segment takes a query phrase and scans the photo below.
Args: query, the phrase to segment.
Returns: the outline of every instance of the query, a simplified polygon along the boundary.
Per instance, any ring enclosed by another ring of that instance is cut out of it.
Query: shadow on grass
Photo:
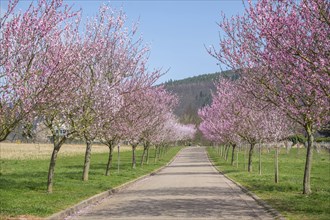
[[[14,189],[19,190],[42,190],[45,188],[46,184],[47,173],[43,172],[34,172],[33,174],[33,178],[31,178],[27,173],[23,178],[21,174],[10,174],[2,175],[0,179],[0,186],[1,190],[5,191]]]

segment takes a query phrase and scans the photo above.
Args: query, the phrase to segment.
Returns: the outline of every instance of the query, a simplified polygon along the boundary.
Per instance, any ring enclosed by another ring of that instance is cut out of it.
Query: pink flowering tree
[[[138,89],[133,92],[124,94],[123,97],[123,107],[119,114],[120,119],[123,133],[123,139],[128,141],[132,148],[132,168],[135,169],[136,167],[136,157],[135,152],[136,148],[141,141],[148,128],[148,124],[152,121],[150,117],[153,113],[155,104],[152,99],[154,96],[152,95],[153,91],[152,84],[144,85]]]
[[[100,141],[109,147],[109,154],[106,175],[109,175],[111,165],[113,149],[116,143],[122,139],[130,140],[133,152],[132,160],[134,165],[136,143],[143,142],[144,146],[143,159],[150,146],[150,136],[165,120],[163,116],[174,104],[175,98],[167,92],[161,87],[150,87],[153,80],[149,80],[158,78],[154,74],[158,74],[158,72],[154,72],[149,75],[140,76],[139,78],[130,78],[129,80],[125,80],[121,85],[121,93],[123,97],[120,108],[115,114],[109,113],[108,108],[104,108],[104,112],[101,114],[100,121],[101,126],[100,135]],[[131,133],[133,129],[135,132]]]
[[[307,137],[307,150],[303,186],[303,194],[311,194],[310,175],[312,164],[312,150],[314,133],[328,123],[330,114],[327,106],[329,106],[330,76],[329,50],[330,44],[330,18],[329,11],[330,3],[326,0],[298,1],[290,0],[280,1],[260,0],[254,4],[249,0],[245,13],[229,19],[224,18],[219,25],[227,35],[220,39],[220,49],[211,48],[209,52],[221,62],[238,71],[245,82],[245,91],[251,94],[257,99],[270,104],[279,109],[303,128]]]
[[[282,129],[285,126],[290,127],[288,121],[283,115],[280,121],[278,118],[280,114],[268,106],[263,105],[255,99],[249,94],[243,92],[241,84],[241,80],[232,81],[222,79],[217,86],[217,91],[213,96],[213,100],[211,106],[205,107],[198,112],[203,121],[200,125],[200,129],[205,136],[211,140],[218,142],[230,144],[234,147],[243,140],[249,143],[250,148],[249,148],[248,171],[252,172],[252,157],[255,145],[262,142],[270,140],[278,140],[287,136],[288,136],[287,129]],[[232,163],[233,161],[233,153],[232,155]]]
[[[126,15],[122,12],[114,12],[106,5],[102,5],[97,16],[88,20],[86,26],[84,34],[80,39],[81,49],[80,56],[81,64],[78,69],[83,82],[77,91],[76,105],[79,106],[79,110],[72,116],[79,136],[86,142],[86,148],[83,175],[82,180],[88,180],[88,176],[90,164],[92,144],[102,128],[110,126],[105,124],[110,123],[116,113],[121,109],[124,98],[124,94],[131,93],[136,86],[129,87],[126,85],[139,85],[138,80],[140,80],[145,76],[146,55],[148,48],[142,44],[142,39],[136,37],[136,25],[129,31],[125,26]],[[109,118],[103,122],[103,114],[106,114]]]
[[[1,37],[0,44],[1,57],[0,64],[0,113],[0,122],[1,126],[0,131],[0,140],[4,140],[6,137],[19,122],[29,123],[33,123],[37,118],[42,119],[47,128],[51,131],[54,147],[50,162],[48,176],[47,191],[51,194],[53,183],[54,173],[57,155],[62,145],[70,134],[59,135],[59,132],[66,122],[65,118],[68,111],[69,103],[73,93],[79,82],[79,78],[75,74],[76,67],[79,61],[73,54],[77,51],[75,42],[77,34],[77,24],[73,21],[77,16],[77,12],[72,12],[69,6],[63,4],[61,0],[57,0],[49,1],[39,0],[36,4],[31,4],[25,12],[14,12],[19,1],[9,1],[8,10],[0,20]]]
[[[233,148],[232,152],[231,163],[233,166],[235,150],[237,146],[242,140],[235,130],[233,126],[229,126],[230,120],[228,121],[221,116],[221,112],[219,112],[217,107],[212,102],[212,106],[207,106],[203,108],[198,111],[199,117],[203,120],[199,126],[199,130],[201,131],[205,138],[215,143],[225,144],[229,144]]]
[[[77,15],[67,5],[63,5],[61,0],[51,0],[53,1],[40,0],[35,4],[31,4],[27,10],[23,12],[17,12],[17,8],[18,0],[8,2],[7,10],[0,18],[0,119],[0,141],[4,140],[22,120],[33,120],[35,111],[41,108],[47,108],[55,104],[56,95],[61,93],[61,89],[54,90],[53,86],[59,79],[65,75],[65,71],[71,64],[67,62],[61,63],[63,61],[63,55],[67,54],[67,49],[62,43],[63,32],[68,27],[64,22]]]
[[[274,168],[275,173],[274,177],[275,183],[279,183],[279,170],[278,159],[279,149],[283,144],[283,140],[284,140],[295,133],[295,123],[289,118],[283,112],[276,108],[268,109],[269,113],[269,114],[265,115],[265,119],[261,130],[264,136],[265,137],[264,142],[268,143],[275,142],[275,144],[273,144],[275,148],[275,170]],[[260,148],[259,155],[259,172],[261,175],[261,161],[260,157],[261,153],[261,149]]]
[[[168,112],[165,116],[166,119],[162,125],[157,127],[158,128],[152,132],[150,139],[152,140],[151,143],[155,146],[155,150],[154,163],[158,160],[160,156],[160,152],[161,148],[165,146],[168,143],[175,141],[176,137],[175,139],[176,134],[174,134],[173,130],[174,130],[177,124],[177,120],[172,112]]]
[[[156,148],[160,146],[172,143],[176,143],[177,141],[181,141],[192,140],[194,137],[196,133],[196,129],[195,125],[190,124],[186,125],[179,123],[179,121],[174,114],[170,113],[166,115],[167,119],[159,131],[154,134],[152,139],[154,144],[155,144]]]
[[[122,130],[121,132],[122,127],[118,122],[117,118],[117,114],[112,114],[110,115],[106,113],[99,118],[99,120],[102,120],[101,124],[101,128],[99,129],[98,138],[102,144],[106,145],[109,149],[109,151],[107,163],[106,168],[105,175],[108,176],[110,175],[110,170],[112,166],[112,161],[114,149],[121,139],[122,135]],[[105,116],[107,117],[102,117]]]
[[[144,148],[141,160],[141,165],[143,165],[145,158],[149,156],[149,149],[150,145],[153,141],[153,136],[161,131],[164,125],[168,119],[168,115],[172,113],[174,108],[177,103],[177,98],[173,95],[168,92],[162,87],[153,87],[152,89],[145,91],[145,96],[144,105],[147,115],[144,119],[145,121],[145,125],[141,135],[141,141],[143,142]]]
[[[178,122],[177,122],[173,128],[172,132],[173,134],[172,138],[169,137],[168,139],[172,142],[183,141],[190,141],[194,139],[196,132],[196,126],[192,124],[182,124]],[[175,134],[177,135],[174,135]]]
[[[217,89],[215,94],[213,94],[213,100],[211,105],[200,109],[198,113],[202,120],[202,122],[199,127],[199,128],[205,137],[210,140],[217,143],[221,143],[230,145],[233,149],[232,154],[232,160],[231,162],[233,165],[235,149],[237,145],[241,142],[242,138],[239,132],[240,127],[243,122],[244,124],[244,118],[240,118],[241,110],[239,104],[239,98],[240,94],[235,86],[234,82],[227,80],[221,80],[216,87]]]
[[[77,131],[74,127],[71,117],[78,109],[72,100],[76,100],[76,92],[82,82],[81,78],[76,73],[76,67],[81,61],[74,56],[78,53],[76,42],[67,42],[63,45],[65,49],[60,57],[62,58],[59,65],[63,65],[67,67],[57,72],[58,78],[50,83],[51,88],[49,95],[53,96],[52,101],[47,108],[39,108],[36,112],[38,118],[41,118],[43,123],[50,131],[53,144],[53,150],[50,162],[48,174],[47,192],[51,193],[52,191],[53,182],[55,167],[57,156],[62,146],[68,138],[72,138]],[[68,30],[73,37],[77,32],[77,28],[72,30]],[[69,40],[69,33],[66,33],[64,39]]]

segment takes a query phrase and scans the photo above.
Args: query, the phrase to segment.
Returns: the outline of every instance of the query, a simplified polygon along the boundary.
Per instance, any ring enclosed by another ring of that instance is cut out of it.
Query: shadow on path
[[[70,219],[273,219],[271,215],[258,205],[255,200],[248,196],[238,187],[222,175],[217,172],[208,159],[206,153],[205,148],[199,147],[191,147],[183,149],[172,163],[157,174],[136,183],[124,190],[105,199],[97,204],[94,205],[81,211],[80,215],[74,216]]]

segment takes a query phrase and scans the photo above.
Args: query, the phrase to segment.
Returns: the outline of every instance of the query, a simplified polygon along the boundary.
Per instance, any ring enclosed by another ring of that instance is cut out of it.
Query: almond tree
[[[329,51],[330,43],[330,3],[326,0],[297,1],[291,0],[280,1],[260,0],[254,4],[249,0],[245,13],[229,19],[224,18],[219,25],[227,35],[220,40],[220,50],[212,48],[208,51],[221,62],[238,71],[245,82],[245,91],[251,94],[257,99],[263,102],[269,103],[282,111],[303,128],[307,137],[307,150],[303,186],[303,194],[311,194],[310,177],[312,162],[312,149],[315,131],[326,125],[329,121],[329,109],[330,73]]]
[[[250,95],[245,93],[241,88],[241,80],[232,81],[222,79],[216,87],[218,89],[212,98],[213,100],[211,106],[205,107],[198,112],[203,121],[200,126],[200,129],[206,137],[214,141],[225,143],[230,143],[235,148],[236,144],[243,140],[249,143],[250,147],[249,149],[248,170],[250,173],[252,170],[252,157],[254,148],[256,144],[268,140],[277,140],[289,135],[286,129],[282,129],[285,126],[289,127],[288,120],[284,120],[286,118],[281,114],[283,121],[274,116],[279,116],[280,114],[268,106],[264,105],[256,100]],[[281,129],[281,130],[277,131],[276,129]]]
[[[132,148],[132,168],[135,169],[136,167],[136,157],[135,152],[138,145],[142,140],[143,132],[148,124],[149,116],[153,111],[152,107],[148,106],[150,104],[148,95],[152,93],[152,88],[150,84],[150,87],[140,87],[142,88],[131,93],[128,93],[123,96],[124,107],[119,117],[121,118],[121,125],[123,129],[123,139],[129,142]]]
[[[88,180],[88,175],[90,163],[92,144],[102,126],[102,121],[97,119],[106,111],[113,112],[107,115],[111,115],[120,110],[120,104],[123,97],[121,86],[126,81],[133,82],[145,73],[146,53],[148,52],[148,48],[142,44],[142,38],[135,39],[136,31],[135,25],[130,32],[124,26],[126,18],[124,12],[113,12],[106,4],[100,7],[98,15],[87,22],[85,32],[81,40],[81,58],[82,62],[79,68],[83,82],[79,89],[76,91],[77,95],[76,104],[81,107],[74,116],[75,127],[78,131],[79,136],[85,140],[86,146],[85,159],[83,173],[83,180]]]
[[[136,74],[131,77],[123,79],[119,86],[120,92],[120,97],[121,97],[118,111],[114,112],[110,111],[109,110],[107,105],[103,106],[102,111],[99,118],[98,118],[101,129],[99,131],[99,137],[101,142],[109,147],[109,154],[106,172],[106,175],[109,175],[111,166],[113,150],[116,143],[123,139],[131,140],[136,138],[138,135],[142,135],[143,131],[135,133],[130,132],[127,126],[130,125],[132,130],[140,131],[137,129],[141,128],[145,131],[151,126],[147,123],[141,127],[137,126],[146,122],[146,118],[151,118],[156,120],[158,116],[155,111],[157,111],[152,107],[158,107],[154,100],[156,97],[153,93],[161,95],[156,87],[152,88],[150,87],[154,80],[158,78],[159,73],[156,71],[149,74],[144,73]],[[144,107],[138,112],[137,110],[139,105]],[[159,106],[162,106],[161,102]]]
[[[64,22],[77,15],[67,5],[63,5],[61,0],[54,0],[50,1],[42,0],[38,0],[36,4],[31,4],[27,10],[23,12],[15,12],[19,0],[9,0],[7,11],[0,18],[0,141],[5,140],[8,135],[17,126],[20,121],[34,118],[33,114],[37,109],[50,107],[56,104],[52,101],[62,92],[60,88],[55,90],[51,84],[56,84],[60,78],[64,76],[68,63],[61,63],[63,56],[66,52],[66,48],[61,46],[61,37],[63,37],[63,31],[68,27]]]
[[[202,120],[202,122],[199,126],[199,129],[207,139],[216,143],[228,144],[232,146],[233,150],[232,151],[231,163],[233,164],[234,160],[234,155],[236,146],[241,143],[242,139],[238,134],[236,126],[238,126],[237,118],[231,114],[235,114],[234,105],[230,104],[235,98],[235,90],[230,81],[223,80],[216,85],[216,92],[213,96],[213,100],[211,105],[203,108],[198,111],[198,113]]]
[[[42,119],[43,124],[48,128],[52,135],[53,149],[49,167],[47,188],[47,192],[51,194],[52,189],[54,173],[57,156],[63,144],[76,133],[76,129],[74,129],[74,125],[71,119],[72,114],[78,109],[76,105],[74,105],[72,100],[76,100],[76,91],[81,84],[81,78],[77,75],[75,71],[75,67],[79,62],[79,60],[70,58],[75,57],[77,51],[72,48],[69,48],[63,56],[63,60],[60,64],[67,63],[71,65],[70,68],[65,68],[63,74],[61,74],[54,84],[51,83],[54,93],[49,95],[54,95],[52,105],[56,104],[56,106],[50,106],[46,108],[38,109],[37,113],[38,117]],[[59,89],[62,93],[58,94],[57,93]],[[70,47],[73,45],[68,45]]]
[[[162,87],[154,87],[145,93],[146,97],[144,104],[145,108],[148,113],[146,118],[144,118],[145,121],[145,125],[141,135],[141,139],[144,144],[144,148],[141,160],[141,164],[142,166],[145,159],[146,154],[149,150],[150,144],[152,141],[153,135],[158,133],[162,128],[166,122],[168,114],[172,113],[174,108],[177,103],[177,98],[173,95],[168,92]]]
[[[100,142],[105,145],[109,148],[109,151],[105,175],[108,176],[110,175],[110,169],[112,165],[112,161],[114,149],[121,139],[122,134],[121,131],[121,126],[115,118],[109,120],[109,118],[105,118],[103,121],[101,129],[99,130],[99,134],[98,134]]]
[[[179,123],[179,121],[173,113],[169,112],[166,116],[166,120],[161,129],[154,133],[152,138],[152,142],[155,146],[156,147],[155,158],[155,162],[157,159],[157,153],[161,146],[165,146],[168,144],[175,143],[178,141],[192,140],[196,134],[196,130],[195,125],[190,124],[186,125]]]
[[[265,142],[274,142],[278,145],[276,142],[282,141],[286,138],[293,134],[294,134],[294,129],[295,125],[284,113],[275,108],[269,110],[269,114],[266,115],[266,118],[264,122],[262,132],[264,133],[265,137]],[[279,174],[278,157],[279,147],[281,147],[282,142],[279,146],[275,146],[275,179],[275,183],[279,183]],[[260,156],[259,154],[259,159],[260,163],[259,168],[259,172],[261,175],[261,163]],[[261,150],[260,153],[261,155]]]
[[[76,75],[75,69],[78,61],[73,54],[76,52],[75,38],[77,31],[77,26],[72,20],[77,17],[77,12],[72,12],[70,8],[59,0],[45,1],[47,0],[39,0],[36,4],[31,3],[30,7],[24,12],[15,13],[15,8],[19,1],[9,1],[8,9],[4,16],[0,19],[1,38],[0,43],[1,52],[0,69],[0,85],[1,111],[0,118],[1,124],[0,139],[4,140],[11,130],[22,120],[32,122],[41,117],[46,127],[51,130],[54,147],[50,162],[48,176],[47,191],[51,193],[52,189],[56,160],[59,150],[69,134],[63,135],[59,135],[59,131],[62,123],[68,123],[65,120],[65,112],[68,112],[69,103],[68,99],[73,98],[72,91],[75,89],[79,79]]]

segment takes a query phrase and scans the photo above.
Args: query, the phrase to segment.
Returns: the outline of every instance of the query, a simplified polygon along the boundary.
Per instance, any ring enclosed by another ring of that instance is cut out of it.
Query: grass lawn
[[[55,175],[53,193],[48,195],[46,192],[47,176],[49,163],[49,159],[31,159],[27,160],[9,159],[0,159],[0,219],[5,219],[11,216],[18,216],[23,215],[45,217],[71,206],[94,195],[122,184],[152,171],[166,164],[182,148],[178,147],[173,147],[154,165],[154,148],[150,149],[150,162],[142,167],[139,165],[142,152],[141,148],[137,150],[137,167],[134,171],[131,167],[131,151],[120,152],[120,173],[117,172],[117,152],[114,153],[113,164],[110,176],[104,176],[107,160],[108,153],[92,153],[89,181],[85,182],[81,181],[83,167],[84,155],[64,156],[59,153],[55,170]]]
[[[210,157],[222,172],[248,189],[253,192],[277,210],[288,219],[297,219],[301,220],[308,219],[330,219],[330,153],[323,150],[319,154],[314,150],[311,180],[312,194],[307,196],[302,194],[302,188],[306,151],[305,149],[300,149],[297,153],[297,149],[293,149],[287,154],[286,150],[282,149],[279,156],[279,183],[274,183],[274,151],[267,152],[263,151],[261,159],[262,163],[262,175],[259,175],[259,159],[258,150],[255,149],[253,160],[253,170],[250,174],[246,170],[248,165],[244,165],[244,151],[239,152],[238,163],[238,169],[235,162],[233,167],[230,163],[231,157],[231,149],[227,161],[219,155],[217,149],[209,147],[208,152]],[[247,163],[247,156],[245,156],[245,163]]]

